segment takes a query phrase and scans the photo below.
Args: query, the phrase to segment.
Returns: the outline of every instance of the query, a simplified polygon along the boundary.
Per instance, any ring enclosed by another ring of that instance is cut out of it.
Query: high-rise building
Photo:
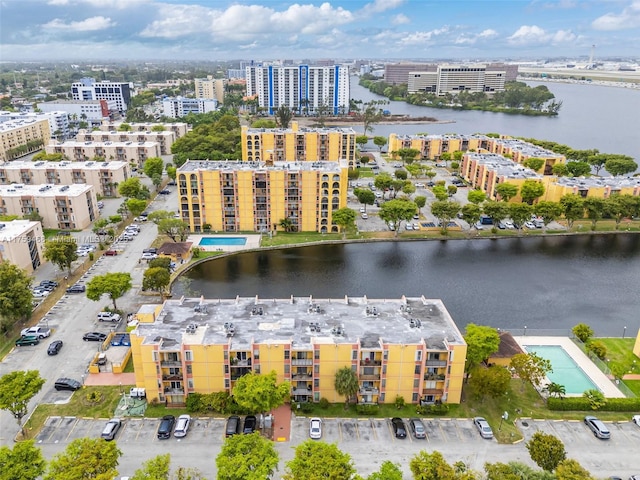
[[[217,79],[210,75],[205,78],[197,78],[194,80],[195,86],[195,94],[197,99],[210,99],[217,100],[218,104],[223,104],[224,102],[225,89],[227,81],[226,79]]]
[[[319,162],[293,162],[188,161],[177,170],[179,212],[180,218],[189,224],[191,231],[199,232],[209,228],[214,231],[229,232],[270,232],[276,230],[321,232],[326,233],[339,231],[339,227],[333,221],[332,212],[347,206],[347,161]]]
[[[216,99],[194,98],[174,97],[176,98],[165,98],[163,101],[163,116],[171,118],[180,118],[190,113],[198,114],[211,112],[216,110],[218,103]]]
[[[327,113],[334,114],[347,113],[349,108],[350,91],[348,67],[339,65],[327,67],[303,65],[293,66],[246,66],[247,96],[257,95],[260,107],[267,109],[268,113],[272,114],[281,106],[285,106],[296,111],[300,114],[316,114],[321,107],[326,109]]]
[[[98,82],[93,78],[86,77],[77,82],[72,83],[71,88],[72,98],[75,100],[102,100],[113,101],[118,112],[125,112],[130,104],[133,85],[127,82],[118,82],[104,81]]]

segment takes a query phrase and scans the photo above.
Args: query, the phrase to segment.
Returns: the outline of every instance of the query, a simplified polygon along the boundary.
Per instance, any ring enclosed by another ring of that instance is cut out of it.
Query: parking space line
[[[359,423],[360,422],[355,422],[355,430],[357,439],[360,440]]]
[[[391,425],[390,421],[386,420],[388,421],[386,422],[390,435],[392,439],[392,441],[396,441],[395,435],[393,431],[393,429]]]
[[[66,437],[65,436],[65,440],[69,440],[69,438],[73,432],[73,431],[78,423],[78,418],[76,417]]]
[[[378,440],[377,429],[376,429],[374,424],[373,419],[369,419],[372,432],[372,435],[375,440]]]
[[[337,419],[338,423],[338,428],[340,440],[341,443],[343,439],[342,430],[342,421],[341,419]]]

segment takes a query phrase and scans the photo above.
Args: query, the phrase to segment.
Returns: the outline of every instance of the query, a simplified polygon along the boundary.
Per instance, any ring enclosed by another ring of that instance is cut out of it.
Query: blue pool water
[[[199,246],[241,246],[245,245],[247,240],[246,237],[202,237],[199,243]]]
[[[598,390],[597,387],[564,349],[558,345],[547,345],[541,346],[539,345],[533,346],[528,345],[524,347],[529,352],[534,352],[539,356],[550,361],[553,369],[547,376],[550,381],[564,386],[566,394],[571,395],[581,395],[585,390],[594,389]]]

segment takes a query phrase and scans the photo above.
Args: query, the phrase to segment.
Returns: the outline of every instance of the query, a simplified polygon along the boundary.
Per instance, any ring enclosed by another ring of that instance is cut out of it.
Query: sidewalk
[[[271,411],[274,417],[274,425],[273,440],[277,442],[287,442],[290,440],[291,422],[292,413],[290,404],[285,404]]]

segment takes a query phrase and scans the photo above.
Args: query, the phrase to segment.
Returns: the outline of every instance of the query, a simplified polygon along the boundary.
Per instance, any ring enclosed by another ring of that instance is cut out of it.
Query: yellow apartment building
[[[76,140],[80,142],[92,141],[99,142],[135,142],[136,144],[140,142],[155,142],[160,145],[160,155],[171,155],[171,147],[177,138],[175,132],[170,130],[158,131],[139,131],[123,132],[114,130],[112,131],[89,131],[81,129],[76,136]]]
[[[117,186],[131,176],[129,164],[125,162],[114,161],[110,162],[52,162],[42,161],[36,162],[14,161],[12,162],[0,163],[0,185],[5,185],[13,183],[32,184],[46,184],[59,185],[86,184],[94,186],[97,195],[108,197],[118,197]]]
[[[154,128],[159,126],[163,127],[165,131],[170,131],[174,133],[177,139],[184,136],[190,129],[188,124],[183,122],[170,123],[150,122],[143,122],[103,121],[99,128],[102,131],[110,132],[111,131],[120,131],[121,124],[126,123],[130,127],[132,132],[142,132],[153,131]]]
[[[143,141],[139,142],[129,141],[123,142],[117,141],[82,141],[68,140],[63,142],[52,141],[45,147],[45,151],[50,154],[57,153],[64,155],[65,158],[71,161],[87,161],[97,156],[105,158],[108,161],[122,161],[135,164],[138,168],[142,168],[144,163],[148,158],[161,156],[161,152],[160,145],[156,142]]]
[[[210,75],[205,78],[198,78],[194,79],[194,87],[196,98],[205,99],[213,99],[217,100],[219,104],[223,104],[225,92],[226,91],[227,79],[217,79]]]
[[[492,140],[489,151],[506,157],[510,157],[516,163],[521,164],[526,160],[532,158],[538,158],[544,160],[544,164],[538,172],[544,175],[553,175],[552,170],[553,166],[557,163],[565,164],[566,160],[565,156],[521,140],[506,137]]]
[[[17,215],[22,217],[36,211],[42,218],[42,227],[48,229],[86,229],[99,215],[95,190],[93,186],[84,184],[64,185],[34,185],[13,184],[9,185],[0,185],[0,215]]]
[[[610,196],[618,194],[623,195],[640,196],[640,177],[581,177],[577,178],[567,177],[553,179],[547,186],[543,199],[551,201],[559,201],[562,196],[569,194],[575,194],[585,198],[591,197],[600,198],[609,198]]]
[[[32,272],[40,266],[43,260],[43,252],[44,236],[40,222],[25,220],[13,220],[13,221],[0,223],[0,261],[8,261],[16,265],[30,274]]]
[[[267,232],[281,229],[280,222],[285,219],[290,222],[289,231],[338,232],[338,226],[333,223],[332,216],[333,211],[347,206],[347,161],[333,162],[254,162],[230,161],[188,161],[177,170],[180,218],[189,224],[191,231],[200,232],[207,224],[213,232]]]
[[[369,299],[365,297],[347,297],[336,299],[316,299],[312,297],[294,297],[283,299],[262,299],[257,297],[226,299],[183,298],[167,300],[161,305],[143,305],[135,316],[139,323],[131,333],[132,354],[137,387],[146,389],[148,399],[164,402],[169,406],[183,406],[189,393],[232,392],[235,382],[248,372],[265,373],[275,371],[279,382],[291,382],[291,400],[298,402],[318,402],[322,397],[336,404],[345,400],[334,388],[335,373],[341,368],[350,367],[359,378],[358,403],[394,403],[398,395],[410,403],[460,403],[467,347],[462,335],[441,300],[418,297],[391,299]]]
[[[17,156],[12,154],[12,150],[22,146],[28,147],[33,142],[41,142],[37,145],[33,144],[34,145],[22,154],[25,155],[34,151],[41,149],[42,145],[46,145],[49,141],[51,137],[49,120],[45,119],[25,118],[26,119],[12,120],[0,123],[0,161],[11,160]]]
[[[243,126],[241,132],[242,158],[245,161],[332,161],[347,160],[349,168],[355,168],[357,156],[355,139],[357,135],[352,128],[338,127],[316,128],[300,128],[297,121],[293,121],[289,129],[281,129],[251,128]]]

